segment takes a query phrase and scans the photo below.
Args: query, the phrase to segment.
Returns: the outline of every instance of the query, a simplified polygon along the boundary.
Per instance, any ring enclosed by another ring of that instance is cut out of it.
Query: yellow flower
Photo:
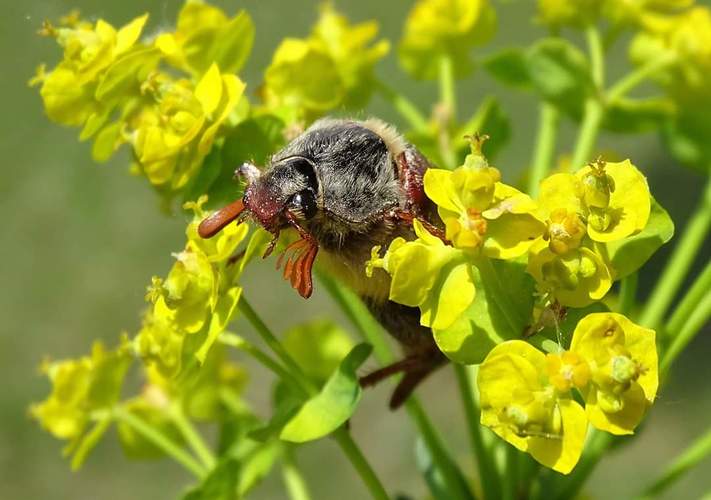
[[[56,37],[57,42],[64,48],[64,59],[50,72],[41,74],[31,80],[31,84],[43,83],[40,92],[48,117],[54,121],[67,125],[81,125],[93,114],[102,112],[102,105],[94,96],[100,80],[110,66],[135,45],[147,20],[147,14],[133,20],[117,31],[114,27],[100,19],[94,24],[76,20],[72,21],[70,26],[56,28],[46,23],[43,33]]]
[[[582,200],[586,213],[588,234],[592,240],[600,242],[610,242],[622,239],[642,230],[648,222],[651,209],[651,197],[645,177],[641,173],[629,160],[616,163],[609,163],[600,160],[579,170],[576,174],[582,185]]]
[[[417,240],[408,242],[401,238],[395,238],[384,257],[378,257],[379,247],[374,247],[372,258],[367,264],[366,272],[371,277],[375,269],[382,268],[391,275],[389,298],[398,303],[421,309],[421,325],[436,328],[446,328],[454,322],[474,299],[475,289],[469,263],[461,251],[444,244],[439,238],[430,234],[416,219],[414,225]]]
[[[377,22],[369,21],[358,24],[351,25],[345,17],[337,12],[330,3],[322,4],[320,17],[313,29],[311,37],[314,44],[321,47],[330,57],[335,64],[345,91],[344,106],[351,108],[359,108],[366,104],[374,86],[373,78],[373,69],[376,63],[389,53],[390,43],[386,40],[374,41],[379,29]]]
[[[579,247],[583,238],[586,234],[585,226],[577,213],[570,211],[565,208],[559,208],[552,211],[547,226],[547,231],[543,238],[548,240],[549,249],[554,253],[561,255]]]
[[[467,156],[464,165],[452,171],[431,168],[426,171],[423,182],[427,196],[437,204],[439,214],[445,225],[447,239],[451,241],[455,248],[480,252],[484,256],[502,259],[512,259],[524,254],[530,247],[534,240],[542,234],[545,227],[537,215],[537,207],[531,198],[512,187],[499,182],[500,174],[498,170],[488,166],[479,149],[479,144],[472,142],[472,154]]]
[[[599,14],[600,7],[603,2],[599,0],[538,0],[538,19],[543,23],[553,27],[567,26],[569,25],[579,27],[594,21]]]
[[[139,168],[155,186],[170,191],[181,189],[191,179],[209,151],[219,129],[236,106],[243,93],[245,86],[235,75],[221,75],[217,65],[212,65],[195,87],[187,80],[175,80],[165,74],[157,74],[144,83],[144,91],[150,103],[139,108],[135,115],[128,119],[127,135],[134,148]]]
[[[546,378],[547,357],[525,341],[512,340],[501,343],[491,350],[480,367],[477,381],[481,397],[481,423],[490,428],[499,436],[520,450],[530,454],[537,462],[564,474],[569,473],[577,463],[583,448],[587,429],[587,421],[584,409],[565,392],[561,391]]]
[[[122,385],[133,358],[128,338],[123,334],[119,348],[108,352],[101,342],[95,342],[90,355],[77,359],[43,363],[42,370],[52,383],[52,391],[44,401],[31,406],[30,413],[48,431],[58,438],[69,441],[64,453],[72,456],[72,468],[77,470],[111,423],[111,409],[120,400]],[[91,430],[87,429],[93,422],[94,426]]]
[[[583,307],[603,298],[612,285],[612,277],[608,267],[601,257],[590,249],[585,247],[576,248],[569,250],[563,254],[558,254],[551,251],[548,244],[543,240],[539,240],[531,247],[528,263],[528,271],[536,280],[543,291],[552,293],[557,300],[563,305],[575,307]]]
[[[265,81],[262,94],[267,107],[283,116],[287,122],[301,120],[311,121],[332,109],[342,106],[360,108],[367,102],[373,87],[373,66],[389,52],[389,42],[382,40],[372,43],[377,34],[378,26],[374,21],[351,25],[346,18],[335,11],[329,3],[322,7],[320,16],[310,35],[305,39],[286,38],[279,45],[265,74]]]
[[[588,315],[579,322],[574,332],[570,348],[571,352],[588,361],[590,373],[590,381],[582,390],[586,405],[586,412],[590,423],[599,429],[615,434],[631,434],[639,423],[647,409],[654,401],[658,386],[658,360],[655,341],[655,331],[636,325],[624,316],[616,313],[594,313]]]
[[[205,255],[210,263],[220,263],[224,264],[234,253],[239,244],[245,239],[250,229],[248,224],[229,224],[224,228],[214,237],[207,239],[200,237],[198,233],[198,225],[207,217],[208,213],[203,209],[203,205],[207,202],[207,196],[203,195],[195,202],[186,202],[182,207],[187,210],[192,210],[194,214],[193,219],[188,225],[186,229],[186,234],[188,241],[197,246]]]
[[[250,17],[243,9],[232,18],[228,18],[222,10],[198,0],[187,0],[179,13],[176,29],[173,33],[163,32],[155,39],[155,45],[170,64],[197,77],[201,77],[212,64],[216,64],[226,73],[236,73],[243,67],[252,49],[255,29]]]
[[[445,57],[450,59],[458,76],[466,75],[473,67],[469,52],[473,46],[485,43],[492,37],[496,27],[496,14],[487,0],[419,0],[411,10],[405,22],[404,32],[399,49],[400,60],[407,71],[417,78],[435,79],[438,73],[441,59]]]
[[[587,362],[575,353],[570,351],[565,351],[560,353],[551,353],[546,356],[546,373],[551,384],[560,392],[565,392],[570,391],[573,387],[578,388],[582,388],[586,386],[590,379],[590,368]]]

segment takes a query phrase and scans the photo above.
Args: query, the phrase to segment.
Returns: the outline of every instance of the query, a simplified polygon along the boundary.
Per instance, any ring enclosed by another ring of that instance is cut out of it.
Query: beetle
[[[359,379],[362,386],[370,386],[396,373],[404,373],[390,400],[390,408],[398,408],[426,376],[447,361],[434,342],[431,329],[420,325],[419,309],[389,301],[389,276],[382,270],[376,270],[372,278],[365,277],[364,267],[375,245],[386,246],[396,237],[414,240],[413,220],[417,219],[434,234],[442,235],[441,224],[434,205],[424,193],[423,175],[430,166],[428,160],[391,126],[378,119],[358,120],[324,118],[317,121],[273,156],[263,171],[251,164],[243,164],[237,172],[247,183],[244,196],[201,221],[198,231],[202,238],[212,237],[232,221],[250,217],[274,236],[264,255],[272,253],[281,230],[292,228],[299,238],[287,247],[277,261],[277,267],[283,266],[283,274],[302,297],[308,298],[313,290],[312,268],[318,254],[320,265],[354,290],[381,324],[403,347],[405,358]]]

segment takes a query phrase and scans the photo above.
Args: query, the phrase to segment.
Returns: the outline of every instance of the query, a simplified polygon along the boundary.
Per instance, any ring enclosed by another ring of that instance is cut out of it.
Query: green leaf
[[[115,122],[102,128],[100,132],[97,134],[92,147],[92,158],[97,162],[105,162],[112,156],[116,149],[117,144],[120,137],[123,124],[120,122]]]
[[[242,10],[224,26],[219,31],[211,48],[210,53],[206,60],[214,61],[218,66],[222,73],[236,73],[240,71],[246,62],[252,50],[255,34],[255,27],[251,18],[247,12]]]
[[[526,89],[530,88],[532,84],[526,54],[523,49],[513,47],[504,49],[494,54],[483,61],[483,66],[494,78],[503,83],[510,86],[522,89]]]
[[[209,193],[211,187],[217,180],[223,170],[222,155],[219,147],[214,146],[204,160],[202,164],[195,174],[183,190],[183,202],[194,201],[198,199],[201,195]],[[209,197],[209,201],[212,202],[212,197]]]
[[[292,328],[285,333],[283,340],[284,347],[306,374],[306,375],[315,380],[321,382],[325,381],[338,366],[341,361],[353,347],[353,343],[345,331],[332,321],[328,320],[316,320]]]
[[[308,400],[282,430],[280,438],[284,440],[298,443],[318,439],[332,432],[342,425],[351,417],[361,397],[361,391],[356,370],[366,359],[370,354],[373,348],[368,344],[363,343],[354,347],[349,354],[345,357],[326,383],[320,393]]]
[[[263,444],[258,444],[240,457],[241,469],[241,473],[237,487],[239,498],[242,498],[248,493],[270,472],[277,459],[280,457],[282,449],[279,441],[273,440]]]
[[[228,457],[218,463],[216,466],[197,488],[192,490],[183,496],[183,500],[236,500],[240,498],[238,494],[237,487],[240,475],[240,465],[238,460],[232,457]]]
[[[520,338],[530,321],[533,307],[533,294],[535,286],[533,278],[526,272],[524,263],[515,261],[492,261],[493,273],[483,272],[477,267],[472,266],[472,274],[475,282],[476,294],[473,302],[455,323],[445,329],[433,329],[434,338],[441,351],[453,361],[465,364],[480,364],[491,349],[504,340]]]
[[[203,364],[211,347],[225,329],[235,314],[237,304],[241,295],[242,287],[234,287],[227,290],[219,299],[211,316],[206,338],[205,340],[195,355],[199,362]]]
[[[660,129],[665,121],[674,114],[675,108],[672,100],[661,98],[652,98],[650,99],[624,99],[616,101],[606,108],[605,121],[603,125],[605,129],[620,133],[641,133]]]
[[[642,231],[627,238],[605,244],[597,244],[602,251],[608,261],[612,263],[615,279],[621,279],[636,271],[649,259],[660,246],[670,240],[674,233],[674,224],[666,211],[653,197],[652,202],[650,216],[647,224]]]
[[[285,141],[283,136],[284,124],[280,119],[273,115],[263,115],[243,121],[226,136],[222,152],[223,163],[231,166],[232,171],[242,163],[248,161],[253,162],[257,165],[264,165],[270,155],[283,145]]]
[[[557,38],[550,38],[542,40],[532,47],[527,55],[527,62],[529,74],[534,88],[543,99],[550,102],[571,117],[577,118],[581,117],[585,100],[592,92],[594,88],[587,59],[580,50],[565,40]]]
[[[457,142],[456,146],[458,155],[462,157],[469,153],[470,147],[470,142],[463,137],[477,133],[489,135],[489,139],[483,144],[482,151],[489,161],[493,161],[497,154],[509,141],[511,134],[511,127],[509,118],[505,113],[499,102],[495,97],[489,96],[483,100],[477,110],[467,122],[462,126],[454,137]]]

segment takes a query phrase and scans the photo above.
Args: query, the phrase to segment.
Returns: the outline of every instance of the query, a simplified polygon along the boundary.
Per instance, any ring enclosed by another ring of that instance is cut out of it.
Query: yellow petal
[[[586,413],[591,424],[598,429],[616,435],[624,435],[633,434],[635,429],[643,417],[649,405],[642,387],[634,381],[628,390],[618,396],[622,408],[615,412],[605,411],[601,404],[600,397],[606,396],[593,387],[586,394]]]
[[[563,474],[569,474],[578,462],[584,446],[588,423],[585,410],[574,400],[562,399],[556,404],[562,418],[561,439],[555,439],[540,437],[530,437],[527,451],[540,463]]]
[[[219,105],[222,94],[222,80],[219,69],[216,64],[213,63],[205,74],[198,83],[195,89],[195,96],[202,106],[204,114],[209,115],[215,111]]]
[[[427,197],[440,207],[448,210],[457,213],[463,209],[462,204],[457,202],[458,198],[451,180],[452,172],[448,170],[432,168],[426,170],[423,179],[424,188]]]
[[[637,232],[644,228],[648,221],[651,209],[651,198],[646,179],[642,174],[628,159],[622,162],[605,164],[605,171],[614,181],[614,189],[610,195],[609,207],[607,211],[611,218],[611,224],[603,231],[598,230],[588,223],[588,233],[591,239],[601,242],[607,242],[619,240]],[[590,171],[592,167],[587,166],[575,174],[581,179]]]
[[[116,46],[115,48],[116,54],[120,54],[129,49],[138,39],[148,18],[148,14],[145,14],[134,19],[119,30],[116,36]]]
[[[561,173],[552,175],[544,179],[541,183],[538,202],[547,219],[551,212],[557,209],[564,208],[571,212],[578,213],[582,212],[581,200],[579,196],[581,188],[579,180],[572,174]]]

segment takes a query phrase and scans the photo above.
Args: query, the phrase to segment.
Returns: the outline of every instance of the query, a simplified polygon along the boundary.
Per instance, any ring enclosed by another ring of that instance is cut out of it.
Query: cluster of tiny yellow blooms
[[[536,281],[542,303],[581,308],[605,297],[618,273],[609,258],[608,247],[641,232],[649,221],[651,198],[644,176],[628,161],[616,163],[595,162],[573,174],[559,173],[543,179],[538,201],[500,181],[500,171],[490,166],[481,152],[481,138],[475,137],[464,165],[454,170],[429,169],[424,176],[425,193],[437,206],[445,234],[434,236],[419,221],[415,221],[416,240],[395,239],[383,256],[377,246],[365,270],[370,275],[382,268],[391,276],[390,300],[421,309],[421,324],[432,328],[438,344],[447,338],[451,328],[470,308],[477,294],[476,275],[490,259],[514,261],[527,260],[527,271]],[[545,355],[524,341],[514,340],[499,343],[489,352],[480,368],[479,384],[482,397],[482,423],[547,466],[566,473],[575,465],[581,452],[588,421],[600,429],[619,434],[632,432],[655,395],[657,366],[654,332],[635,325],[619,314],[589,314],[577,326],[569,352]],[[585,412],[570,397],[570,389],[576,387],[586,399]]]
[[[401,63],[406,71],[418,79],[437,79],[442,56],[446,55],[453,64],[455,75],[464,76],[474,68],[470,53],[473,46],[485,44],[493,35],[496,27],[496,12],[487,0],[420,0],[414,4],[405,21],[402,39],[398,48]]]
[[[195,219],[187,227],[187,241],[184,251],[174,254],[175,263],[165,279],[154,277],[146,295],[149,304],[140,331],[131,339],[125,333],[117,349],[108,351],[98,342],[90,355],[79,359],[47,362],[42,367],[52,383],[53,390],[46,400],[32,407],[31,412],[45,428],[58,438],[70,441],[65,453],[73,455],[73,466],[78,467],[112,420],[111,412],[118,406],[137,415],[173,436],[171,413],[176,405],[191,418],[202,420],[215,419],[220,410],[220,392],[227,390],[239,395],[247,376],[240,366],[228,361],[215,341],[234,317],[241,290],[237,283],[246,263],[263,250],[269,236],[258,230],[248,237],[249,227],[245,224],[229,226],[215,239],[205,240],[197,235],[197,225],[206,214],[202,209],[203,199],[187,205],[195,211]],[[135,358],[143,361],[145,384],[140,394],[130,399],[122,399],[121,391],[126,372]],[[120,440],[129,455],[146,453],[147,444],[129,427],[119,425]],[[247,240],[245,252],[238,261],[230,260],[236,248]]]
[[[93,140],[92,154],[96,161],[106,161],[123,144],[131,145],[133,153],[133,172],[146,177],[155,188],[169,196],[183,190],[196,175],[215,142],[248,117],[269,114],[279,116],[287,125],[296,121],[308,122],[336,107],[363,107],[372,91],[372,68],[389,50],[385,40],[368,46],[377,33],[377,23],[370,22],[352,26],[329,5],[325,5],[311,34],[305,39],[286,38],[278,47],[261,88],[263,104],[251,104],[245,93],[245,85],[235,73],[243,67],[251,51],[254,35],[253,21],[244,10],[230,19],[220,9],[195,0],[188,0],[180,12],[175,31],[141,38],[148,16],[140,16],[118,30],[102,19],[92,23],[83,20],[75,13],[62,19],[57,27],[46,22],[40,33],[53,37],[64,50],[63,59],[50,71],[43,64],[29,84],[38,86],[49,119],[65,125],[82,127],[80,140]]]

